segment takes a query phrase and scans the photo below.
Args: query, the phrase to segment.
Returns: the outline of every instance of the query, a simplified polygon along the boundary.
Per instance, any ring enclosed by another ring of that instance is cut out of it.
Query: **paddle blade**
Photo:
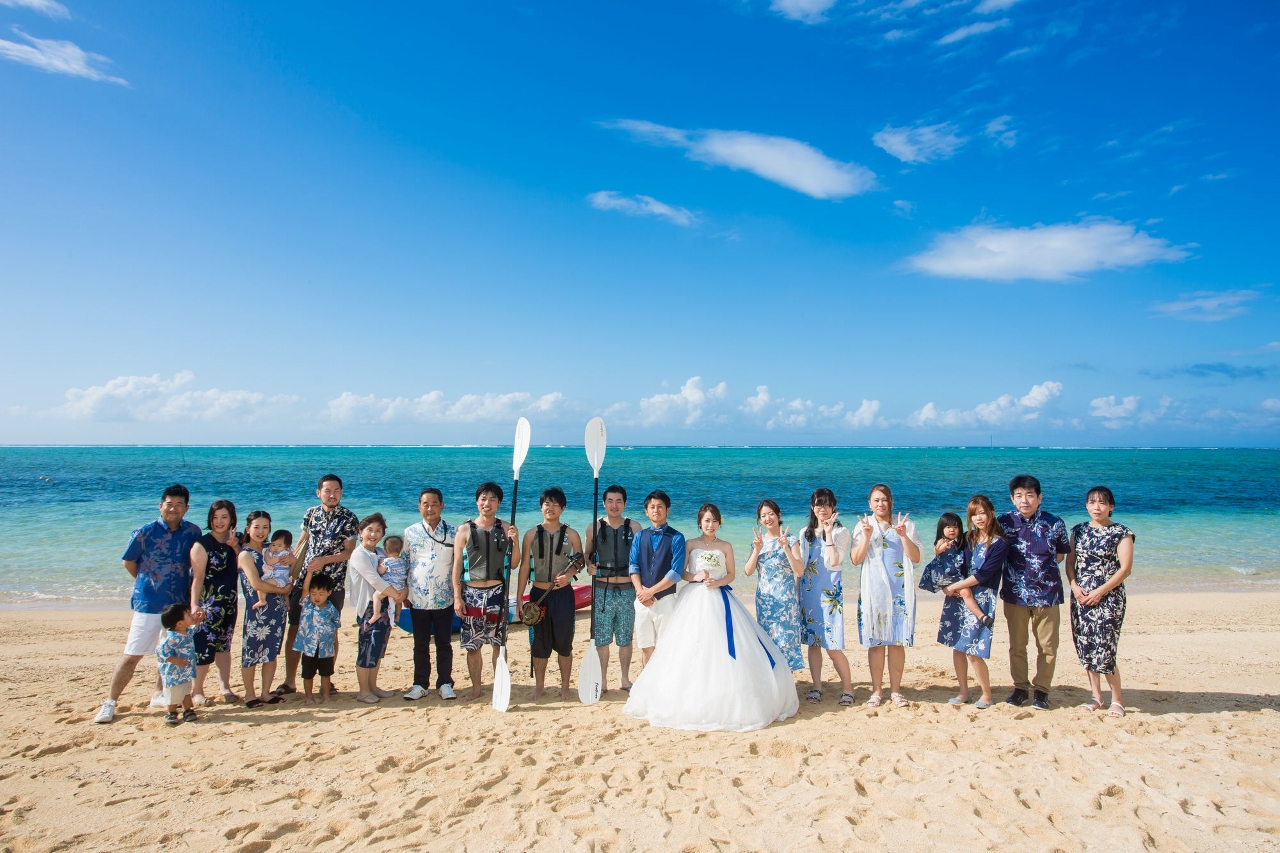
[[[584,444],[588,460],[593,470],[594,476],[598,478],[606,454],[606,429],[602,418],[596,417],[589,421],[586,427]]]
[[[504,713],[508,710],[511,688],[511,678],[505,655],[505,649],[501,649],[496,663],[492,701],[492,706],[494,710]]]
[[[589,644],[583,658],[578,677],[578,692],[581,703],[585,705],[591,705],[598,701],[603,688],[601,671],[598,654],[594,645]]]
[[[515,479],[519,480],[519,472],[528,453],[530,442],[530,424],[526,418],[520,417],[517,423],[514,442],[513,467]]]

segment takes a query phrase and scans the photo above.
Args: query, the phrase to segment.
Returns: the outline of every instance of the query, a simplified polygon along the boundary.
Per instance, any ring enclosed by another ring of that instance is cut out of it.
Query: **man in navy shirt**
[[[94,720],[98,723],[111,723],[114,717],[118,699],[131,680],[139,661],[145,656],[153,655],[164,628],[161,622],[161,612],[169,605],[189,602],[191,578],[190,551],[202,535],[199,526],[184,520],[189,504],[189,491],[183,485],[173,485],[164,490],[159,507],[160,518],[135,530],[122,558],[125,570],[135,579],[130,607],[134,612],[124,652],[113,673],[109,695]],[[161,690],[157,676],[157,693]]]
[[[1064,522],[1059,518],[1040,509],[1042,498],[1040,481],[1029,475],[1018,475],[1009,484],[1011,499],[1017,510],[1001,515],[999,522],[1010,545],[1001,590],[1010,641],[1010,669],[1015,688],[1006,701],[1009,705],[1024,706],[1034,688],[1033,707],[1047,711],[1059,640],[1060,606],[1065,600],[1059,565],[1071,549]],[[1028,652],[1029,634],[1034,636],[1038,652],[1035,679],[1028,680]]]
[[[634,640],[641,648],[643,662],[647,664],[655,648],[664,623],[674,610],[676,586],[682,578],[686,557],[684,536],[666,523],[671,501],[663,490],[655,490],[645,498],[644,507],[652,524],[633,539],[629,560],[629,575],[636,591]]]

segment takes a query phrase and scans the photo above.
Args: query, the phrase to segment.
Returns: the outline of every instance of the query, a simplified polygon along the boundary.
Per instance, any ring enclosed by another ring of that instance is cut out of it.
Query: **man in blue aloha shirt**
[[[341,505],[343,487],[341,479],[330,472],[319,479],[316,492],[320,505],[309,508],[304,516],[303,530],[307,538],[305,561],[298,567],[293,589],[290,595],[289,626],[285,643],[286,675],[284,682],[271,692],[277,696],[297,693],[296,680],[302,654],[293,649],[302,613],[302,591],[307,569],[315,565],[317,572],[333,579],[333,590],[328,601],[341,613],[345,599],[345,581],[349,559],[357,543],[359,520],[353,512]]]
[[[188,602],[191,594],[191,548],[202,536],[199,526],[183,520],[189,506],[190,494],[185,486],[174,484],[163,491],[158,519],[134,531],[122,559],[124,567],[134,579],[131,607],[133,616],[124,651],[113,673],[109,694],[95,718],[96,724],[113,722],[119,698],[132,679],[137,666],[144,656],[153,655],[164,627],[161,621],[161,613],[168,605]],[[164,704],[161,681],[157,675],[156,689],[151,705]]]
[[[1009,632],[1009,658],[1014,690],[1005,701],[1012,706],[1024,706],[1033,690],[1032,707],[1047,711],[1059,642],[1060,606],[1065,599],[1059,566],[1071,548],[1064,522],[1059,518],[1040,509],[1042,498],[1040,481],[1029,475],[1018,475],[1009,484],[1011,498],[1016,510],[1000,516],[999,521],[1010,547],[1000,591]],[[1035,679],[1028,680],[1028,646],[1030,635],[1034,636],[1038,652]]]

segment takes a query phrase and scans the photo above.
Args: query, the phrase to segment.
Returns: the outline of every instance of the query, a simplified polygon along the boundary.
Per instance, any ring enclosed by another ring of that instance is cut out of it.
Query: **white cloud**
[[[1185,320],[1205,322],[1217,322],[1244,314],[1248,310],[1243,304],[1261,296],[1261,292],[1245,289],[1218,292],[1212,291],[1198,291],[1180,295],[1179,299],[1168,302],[1154,304],[1151,310],[1159,314]]]
[[[883,38],[887,41],[896,41],[908,37],[913,34],[913,31],[904,30],[902,29],[893,29],[884,33]]]
[[[1129,426],[1135,422],[1141,425],[1148,425],[1154,423],[1166,415],[1174,401],[1172,397],[1166,396],[1161,397],[1156,407],[1139,411],[1140,397],[1135,394],[1118,399],[1115,394],[1093,399],[1090,403],[1090,416],[1103,419],[1103,426],[1110,429],[1117,429]]]
[[[554,392],[535,397],[527,392],[471,394],[464,395],[453,401],[448,401],[442,391],[434,390],[416,398],[396,397],[379,398],[374,395],[358,395],[348,390],[328,402],[328,418],[335,422],[385,423],[400,422],[445,423],[501,423],[523,414],[558,414],[566,402],[562,393]]]
[[[936,238],[929,249],[908,259],[908,263],[917,270],[939,276],[1007,281],[1026,279],[1061,281],[1102,269],[1112,269],[1183,260],[1190,254],[1183,248],[1138,230],[1134,226],[1107,219],[1093,219],[1077,223],[1040,224],[1030,227],[1008,227],[992,225],[971,225]]]
[[[877,417],[881,406],[880,401],[863,399],[858,409],[852,412],[846,412],[844,416],[844,423],[853,428],[862,428],[869,427],[878,422],[883,426],[883,420]]]
[[[56,19],[66,19],[70,17],[68,9],[63,5],[53,0],[0,0],[0,5],[12,8],[26,8]]]
[[[745,399],[739,407],[740,411],[763,419],[765,428],[771,430],[775,429],[836,428],[842,426],[852,428],[862,428],[874,425],[886,426],[884,419],[877,417],[880,407],[880,401],[863,399],[858,409],[852,412],[846,411],[842,401],[831,405],[815,405],[812,400],[797,397],[789,401],[784,397],[774,397],[766,385],[758,385],[754,395]]]
[[[769,393],[768,386],[764,385],[759,385],[756,389],[756,394],[746,399],[740,408],[744,411],[752,413],[759,413],[765,409],[773,399]]]
[[[1001,57],[1001,62],[1014,59],[1026,58],[1033,55],[1042,49],[1038,44],[1034,46],[1026,46],[1012,50]]]
[[[646,195],[637,195],[633,198],[624,197],[613,191],[598,191],[587,196],[589,203],[597,209],[618,211],[631,216],[657,216],[678,225],[687,227],[697,222],[697,217],[690,211],[685,208],[672,206]]]
[[[1187,187],[1184,183],[1181,185],[1175,185],[1171,187],[1167,195],[1171,197]]]
[[[980,35],[1009,26],[1011,22],[1006,18],[996,21],[975,23],[961,27],[945,35],[935,42],[939,45],[947,45],[975,36]]]
[[[1216,181],[1225,180],[1229,178],[1231,174],[1223,172],[1225,173],[1212,173],[1203,175],[1201,180],[1212,181]]]
[[[695,376],[688,379],[677,393],[661,393],[641,400],[639,404],[641,424],[648,426],[667,424],[681,419],[685,426],[694,426],[701,421],[707,407],[726,398],[728,394],[727,384],[723,381],[710,388],[704,388],[702,377]]]
[[[772,0],[771,8],[783,16],[795,20],[810,24],[820,23],[826,20],[825,13],[835,4],[836,0]]]
[[[1268,398],[1263,401],[1261,405],[1264,410],[1280,413],[1280,398]]]
[[[1048,381],[1033,386],[1027,394],[1019,398],[1009,394],[1004,394],[992,401],[980,404],[969,410],[949,409],[940,411],[932,401],[908,416],[907,425],[918,428],[972,428],[980,426],[1001,426],[1038,420],[1041,409],[1051,400],[1060,395],[1063,387],[1060,382]]]
[[[1002,11],[1010,8],[1021,0],[983,0],[974,8],[973,12],[977,14],[988,14],[994,12]]]
[[[124,79],[106,74],[93,65],[110,62],[106,57],[86,52],[70,41],[38,39],[28,35],[15,27],[13,31],[30,43],[26,45],[0,39],[0,57],[31,66],[49,73],[62,74],[124,85],[128,85]]]
[[[958,128],[949,122],[926,126],[904,127],[887,126],[872,136],[873,143],[901,161],[909,163],[920,163],[949,158],[968,140],[957,133]]]
[[[684,130],[636,120],[619,120],[603,126],[627,131],[640,140],[651,144],[685,149],[687,158],[700,162],[748,171],[770,181],[818,199],[836,199],[864,193],[874,188],[876,181],[874,173],[859,164],[834,160],[806,143],[785,137],[771,136],[744,131],[706,130]]]
[[[911,218],[916,208],[915,204],[906,200],[894,200],[893,205],[895,214],[904,218]]]
[[[984,134],[995,141],[995,143],[1006,148],[1013,148],[1017,142],[1017,131],[1009,129],[1009,125],[1012,120],[1012,116],[1002,115],[991,121],[985,126]]]
[[[241,390],[222,391],[216,388],[202,390],[188,389],[196,377],[191,371],[181,371],[168,380],[157,374],[150,376],[120,376],[102,385],[69,389],[65,394],[65,402],[50,413],[66,419],[114,422],[167,422],[179,420],[213,421],[233,416],[239,419],[257,417],[298,402],[298,397],[286,395],[269,396],[261,393]]]

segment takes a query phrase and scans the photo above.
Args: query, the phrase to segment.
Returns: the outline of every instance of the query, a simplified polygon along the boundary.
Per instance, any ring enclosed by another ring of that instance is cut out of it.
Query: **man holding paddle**
[[[570,698],[570,682],[572,671],[572,647],[575,630],[575,595],[570,583],[581,563],[582,544],[578,533],[559,520],[568,502],[562,489],[552,487],[542,492],[539,503],[545,521],[524,535],[517,591],[523,593],[532,573],[533,585],[529,599],[540,611],[540,618],[532,627],[531,653],[534,671],[535,685],[531,698],[536,701],[544,692],[547,667],[553,650],[557,655],[560,673],[560,697],[566,700]]]
[[[491,645],[495,672],[506,640],[508,613],[504,582],[508,550],[513,565],[520,560],[519,533],[514,525],[501,522],[496,515],[504,496],[502,488],[490,480],[476,489],[477,517],[459,526],[454,541],[453,580],[454,608],[461,620],[461,647],[467,654],[467,665],[472,685],[468,699],[475,700],[481,696],[482,668],[482,646]]]
[[[588,574],[593,575],[593,643],[599,658],[602,685],[606,685],[611,643],[617,643],[621,673],[620,684],[622,690],[629,691],[631,686],[629,673],[635,617],[635,589],[629,578],[629,558],[633,541],[641,530],[640,524],[623,516],[627,499],[626,489],[614,483],[605,489],[603,501],[606,517],[587,533],[585,552],[588,556]]]

